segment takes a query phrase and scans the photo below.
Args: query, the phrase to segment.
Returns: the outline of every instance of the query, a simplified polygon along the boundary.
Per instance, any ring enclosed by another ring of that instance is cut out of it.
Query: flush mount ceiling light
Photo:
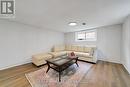
[[[75,22],[71,22],[70,21],[69,26],[76,26],[78,24]]]

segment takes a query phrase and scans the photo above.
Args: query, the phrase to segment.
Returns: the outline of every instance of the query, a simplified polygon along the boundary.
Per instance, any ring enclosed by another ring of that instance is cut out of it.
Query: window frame
[[[83,41],[93,41],[91,42],[96,41],[97,41],[97,30],[95,29],[91,30],[89,30],[83,31],[75,32],[75,41],[80,41],[78,42]],[[90,33],[91,32],[95,32],[95,38],[93,39],[87,39],[86,37],[86,33]],[[78,34],[81,33],[85,33],[85,40],[78,40]]]

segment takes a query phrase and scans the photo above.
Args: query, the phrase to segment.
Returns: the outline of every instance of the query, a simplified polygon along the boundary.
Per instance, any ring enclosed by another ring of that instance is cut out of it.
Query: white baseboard
[[[125,64],[118,61],[109,60],[99,59],[97,60],[100,60],[110,62],[122,64],[127,71],[128,71],[128,72],[130,76],[130,71],[126,66]]]
[[[31,63],[31,60],[26,60],[28,61],[24,61],[14,64],[10,65],[0,68],[0,70],[8,69],[9,68],[21,65],[29,63]]]
[[[127,71],[128,71],[128,72],[130,76],[130,71],[123,62],[122,64]]]
[[[103,59],[97,59],[100,60],[108,62],[116,63],[123,64],[119,61],[111,60]]]

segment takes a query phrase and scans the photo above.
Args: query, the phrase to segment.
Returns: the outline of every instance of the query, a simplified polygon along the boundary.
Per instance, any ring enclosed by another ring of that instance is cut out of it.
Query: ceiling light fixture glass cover
[[[71,22],[70,21],[69,26],[76,26],[78,24],[75,22]]]

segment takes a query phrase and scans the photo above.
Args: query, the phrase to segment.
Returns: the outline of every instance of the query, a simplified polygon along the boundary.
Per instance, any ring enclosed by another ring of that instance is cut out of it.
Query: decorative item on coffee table
[[[72,52],[68,54],[69,58],[76,58],[76,56],[74,52]]]

